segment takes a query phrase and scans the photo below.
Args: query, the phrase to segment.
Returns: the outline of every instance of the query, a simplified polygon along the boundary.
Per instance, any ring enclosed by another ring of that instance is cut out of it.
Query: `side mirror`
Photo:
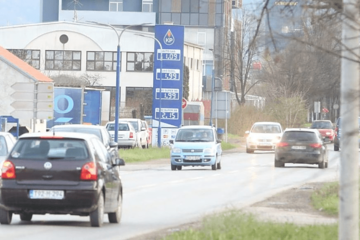
[[[145,131],[146,129],[147,128],[143,127],[142,126],[141,131]]]
[[[116,158],[118,159],[115,159],[115,164],[114,162],[113,166],[124,166],[125,164],[125,163],[124,159],[120,158]]]
[[[174,144],[174,140],[169,140],[170,145],[171,144]]]
[[[113,141],[112,140],[109,144],[110,148],[117,148],[118,147],[118,143],[117,143]]]
[[[250,132],[251,131],[245,131],[245,136],[248,136]]]
[[[221,143],[223,141],[219,139],[216,140],[217,143]]]

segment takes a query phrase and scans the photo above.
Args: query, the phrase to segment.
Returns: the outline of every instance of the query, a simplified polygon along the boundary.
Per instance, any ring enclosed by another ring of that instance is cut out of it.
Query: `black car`
[[[66,125],[59,125],[53,126],[50,130],[50,132],[71,132],[80,133],[93,134],[99,138],[99,139],[103,144],[109,153],[115,157],[119,157],[118,146],[118,144],[112,140],[110,134],[107,129],[103,126],[88,125],[76,124],[70,124]]]
[[[339,117],[336,122],[335,129],[334,146],[334,151],[339,151],[340,147],[341,131],[341,124],[340,126],[341,121],[341,117]],[[360,118],[359,116],[358,121],[359,127],[360,125]],[[359,139],[359,149],[360,147],[360,137]],[[360,134],[360,127],[359,129],[359,136]]]
[[[279,143],[277,143],[275,150],[275,158],[274,163],[275,167],[284,167],[285,163],[306,164],[317,164],[319,168],[328,168],[328,156],[327,147],[322,138],[320,132],[316,129],[310,129],[294,128],[292,129],[287,129],[285,130]]]
[[[43,133],[24,134],[19,139],[2,165],[2,172],[0,180],[0,224],[11,224],[12,214],[20,214],[21,221],[31,221],[33,214],[67,214],[85,216],[90,216],[91,226],[101,226],[103,222],[103,216],[107,212],[110,223],[119,223],[121,219],[123,191],[120,175],[119,166],[125,164],[124,160],[110,155],[106,149],[96,136],[89,134],[49,132]]]

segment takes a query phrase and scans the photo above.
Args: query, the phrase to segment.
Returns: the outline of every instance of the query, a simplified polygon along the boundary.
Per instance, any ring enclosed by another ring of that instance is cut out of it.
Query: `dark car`
[[[70,132],[81,133],[92,134],[98,137],[99,139],[103,144],[109,153],[115,157],[119,157],[118,146],[118,144],[112,140],[110,134],[107,129],[103,126],[88,125],[76,124],[71,124],[67,125],[58,125],[54,126],[49,130],[52,132]]]
[[[91,226],[101,226],[106,212],[110,223],[119,223],[121,219],[123,190],[118,166],[125,164],[124,160],[110,155],[104,146],[95,135],[88,134],[53,132],[39,133],[25,134],[21,136],[2,165],[2,172],[0,180],[0,224],[11,224],[12,214],[19,214],[22,221],[31,221],[33,214],[67,214],[85,216],[90,216]]]
[[[319,168],[328,168],[328,156],[327,147],[323,140],[321,135],[319,131],[315,129],[309,129],[295,128],[293,129],[286,129],[279,143],[277,143],[275,150],[275,159],[274,161],[275,167],[284,167],[285,163],[306,164],[317,164]]]
[[[341,121],[341,117],[339,117],[336,122],[335,126],[335,130],[334,145],[334,151],[339,151],[340,147],[341,131],[341,127],[340,125]],[[360,118],[359,116],[358,121],[359,127],[360,125]],[[359,139],[359,149],[360,147],[360,137]],[[360,134],[360,128],[359,130],[359,136]]]
[[[332,142],[334,141],[335,131],[334,131],[332,122],[329,120],[316,120],[312,122],[311,129],[317,129],[323,137],[324,141],[328,142]]]

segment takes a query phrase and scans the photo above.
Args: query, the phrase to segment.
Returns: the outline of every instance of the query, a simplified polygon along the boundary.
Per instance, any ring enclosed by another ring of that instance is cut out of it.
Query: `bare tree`
[[[65,74],[61,74],[52,76],[49,77],[54,80],[55,86],[60,87],[86,87],[101,86],[101,84],[102,76],[98,74],[93,74],[85,73],[79,77]]]

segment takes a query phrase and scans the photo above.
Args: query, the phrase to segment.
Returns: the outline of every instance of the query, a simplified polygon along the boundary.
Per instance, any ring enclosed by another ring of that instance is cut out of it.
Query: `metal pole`
[[[116,77],[116,94],[115,101],[116,99],[115,112],[115,117],[114,140],[117,144],[118,140],[118,131],[119,113],[119,106],[120,98],[119,100],[120,77],[120,52],[121,54],[120,45],[120,36],[118,40],[117,53],[117,58]]]
[[[160,148],[162,147],[161,140],[161,129],[162,111],[162,105],[161,107],[162,99],[162,65],[163,61],[162,52],[162,46],[160,42],[155,38],[155,39],[158,43],[161,49],[161,52],[160,57],[161,55],[160,64],[161,62],[160,71],[160,95],[159,110],[159,114],[160,114],[159,118],[159,122],[158,139],[158,147]]]
[[[208,125],[212,126],[212,122],[213,108],[213,100],[214,88],[214,84],[215,80],[214,82],[215,68],[215,58],[214,49],[210,49],[208,50],[212,51],[213,55],[213,59],[212,74],[212,79],[211,96],[211,102],[210,119],[210,124]]]
[[[225,132],[226,130],[225,135],[225,142],[228,142],[228,133],[227,129],[228,131],[227,127],[228,129],[227,123],[228,125],[228,105],[227,98],[228,92],[226,92],[226,97],[225,95],[226,99],[226,105],[225,109],[226,109],[225,126]]]
[[[340,124],[342,136],[340,143],[341,152],[340,155],[340,175],[339,218],[339,240],[359,240],[359,172],[358,159],[359,155],[358,148],[358,134],[359,128],[358,124],[359,108],[359,65],[358,61],[359,51],[359,29],[357,23],[359,16],[357,5],[357,0],[343,0],[342,44],[341,75],[341,120]]]

